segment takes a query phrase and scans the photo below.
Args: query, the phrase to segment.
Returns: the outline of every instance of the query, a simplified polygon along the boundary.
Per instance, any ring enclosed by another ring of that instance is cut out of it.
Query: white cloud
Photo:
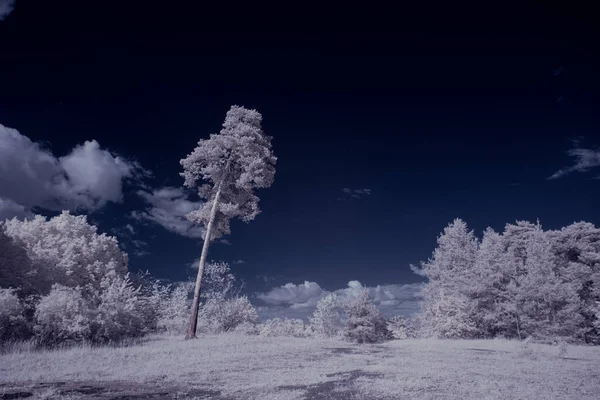
[[[58,158],[49,151],[14,129],[0,125],[0,196],[3,200],[3,204],[11,202],[11,209],[16,210],[14,216],[22,214],[35,207],[53,211],[59,211],[64,209],[93,211],[102,207],[108,202],[122,202],[122,186],[126,179],[138,179],[149,174],[139,164],[122,158],[100,148],[99,144],[94,139],[76,147],[66,156]]]
[[[33,215],[30,210],[23,206],[14,202],[14,201],[8,199],[4,199],[0,197],[0,222],[15,217],[22,220],[25,219],[32,219]]]
[[[150,221],[160,225],[172,232],[190,238],[202,238],[204,234],[204,227],[193,224],[185,217],[190,211],[197,210],[203,203],[200,201],[196,202],[189,200],[184,192],[182,188],[165,187],[149,192],[140,190],[138,193],[150,206],[146,211],[135,211],[131,214],[135,219]]]
[[[327,293],[317,283],[313,282],[305,281],[304,284],[296,285],[292,283],[288,283],[282,286],[271,289],[269,292],[263,293],[258,293],[256,297],[268,304],[275,305],[279,305],[296,306],[310,303],[316,305],[319,299]]]
[[[235,265],[247,264],[246,263],[244,260],[238,259],[240,260],[234,260],[233,263]]]
[[[574,165],[559,170],[549,177],[547,178],[550,180],[560,178],[574,172],[586,172],[593,168],[600,166],[600,150],[588,149],[577,147],[566,152],[575,159]]]
[[[222,244],[231,246],[232,244],[228,239],[224,238],[220,239],[217,241]]]
[[[338,200],[351,199],[359,199],[366,196],[371,195],[372,192],[370,188],[358,189],[343,188],[342,190],[344,194],[344,197],[339,197]]]
[[[197,258],[192,261],[192,262],[187,265],[187,267],[191,269],[195,269],[197,270],[199,266],[200,258]]]
[[[15,0],[0,0],[0,21],[4,19],[12,12],[14,8]]]
[[[313,312],[319,300],[330,292],[323,289],[316,283],[307,281],[303,284],[296,285],[291,283],[272,289],[265,293],[257,293],[256,298],[267,305],[258,305],[257,310],[262,320],[276,317],[301,318],[306,320]],[[375,287],[364,287],[359,281],[350,281],[347,288],[339,289],[333,292],[342,300],[356,297],[363,290],[367,290],[374,303],[387,318],[395,315],[409,315],[417,312],[422,283],[405,284],[379,285]]]

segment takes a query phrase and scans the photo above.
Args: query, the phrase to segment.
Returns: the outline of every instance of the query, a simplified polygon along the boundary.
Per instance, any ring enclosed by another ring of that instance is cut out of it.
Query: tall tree
[[[200,209],[191,212],[187,216],[190,221],[204,225],[206,229],[195,287],[190,319],[186,339],[195,338],[203,273],[209,246],[212,240],[230,233],[230,220],[237,217],[246,222],[253,220],[260,212],[258,205],[259,199],[254,193],[254,189],[270,187],[274,179],[276,158],[272,152],[271,137],[264,134],[261,124],[262,116],[256,111],[233,105],[226,116],[222,129],[219,134],[211,134],[209,139],[200,140],[195,150],[180,162],[183,168],[184,186],[191,188],[197,188],[199,196],[207,201]]]
[[[429,260],[422,263],[420,269],[413,269],[416,273],[429,279],[429,281],[423,290],[423,301],[422,306],[424,314],[423,329],[427,335],[447,338],[478,336],[475,322],[471,317],[475,304],[471,297],[471,289],[475,275],[475,265],[478,243],[472,231],[468,230],[466,223],[460,219],[456,219],[444,229],[437,242],[438,246]]]
[[[600,344],[600,332],[598,308],[600,301],[600,229],[588,222],[577,222],[556,231],[550,231],[549,234],[553,240],[557,271],[563,282],[578,293],[579,298],[578,313],[582,318],[581,322],[574,333],[574,337],[587,343]]]

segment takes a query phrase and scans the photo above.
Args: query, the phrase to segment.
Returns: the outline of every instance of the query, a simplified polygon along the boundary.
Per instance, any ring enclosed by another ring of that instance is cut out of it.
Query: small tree
[[[313,314],[309,319],[312,329],[317,336],[330,337],[335,337],[343,330],[345,319],[345,314],[342,306],[337,296],[333,293],[327,295],[319,301]]]
[[[184,172],[180,174],[185,178],[185,186],[198,189],[198,195],[207,201],[200,209],[186,215],[190,221],[204,225],[206,229],[195,287],[190,319],[186,339],[195,338],[203,273],[210,242],[230,232],[230,220],[236,217],[248,222],[254,219],[259,212],[258,202],[259,198],[253,193],[254,189],[270,187],[274,179],[276,158],[272,151],[271,138],[263,133],[261,125],[262,115],[256,111],[233,105],[228,112],[220,134],[212,134],[209,139],[200,140],[194,151],[181,161]]]
[[[391,334],[394,339],[405,339],[412,338],[416,337],[416,333],[413,325],[413,321],[404,317],[399,315],[395,315],[387,321],[387,327]]]
[[[347,339],[359,343],[373,343],[390,338],[390,333],[387,328],[385,319],[368,296],[368,291],[364,290],[357,298],[348,301],[345,306],[348,317],[346,327],[345,335]]]
[[[212,299],[208,300],[202,307],[200,311],[200,320],[203,326],[210,332],[217,333],[234,331],[239,326],[243,324],[256,324],[258,320],[257,312],[246,296],[242,296],[229,299],[220,300]]]

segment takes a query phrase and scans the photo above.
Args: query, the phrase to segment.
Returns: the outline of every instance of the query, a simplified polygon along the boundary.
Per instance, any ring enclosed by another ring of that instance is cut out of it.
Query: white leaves
[[[24,314],[25,308],[18,297],[15,289],[0,289],[0,343],[13,339],[23,339],[27,328],[27,323]]]
[[[37,216],[32,220],[28,221],[10,220],[4,224],[6,234],[11,237],[26,249],[28,256],[39,272],[32,278],[33,284],[39,291],[47,293],[51,284],[58,283],[71,287],[91,285],[95,288],[99,288],[102,279],[126,274],[128,260],[126,255],[120,251],[116,238],[97,233],[97,228],[87,223],[87,218],[83,216],[75,216],[66,211],[61,214],[48,220],[41,216]]]
[[[313,335],[313,332],[310,326],[306,325],[302,319],[290,319],[286,318],[282,319],[278,318],[274,318],[266,321],[259,326],[259,335],[263,336],[272,337],[282,336],[287,337],[309,337]]]
[[[541,225],[523,221],[507,224],[503,233],[499,234],[488,228],[479,246],[462,221],[456,221],[446,228],[431,259],[417,271],[430,279],[424,290],[422,309],[424,333],[439,337],[531,337],[545,340],[558,337],[569,337],[573,340],[600,343],[600,332],[594,326],[593,301],[600,298],[600,292],[596,288],[600,283],[598,272],[600,268],[600,231],[591,224],[577,223],[557,231],[543,231]]]
[[[217,189],[221,184],[221,195],[214,230],[210,239],[215,239],[230,232],[229,220],[237,217],[247,222],[255,218],[260,211],[258,207],[258,197],[253,193],[253,189],[270,187],[274,179],[276,158],[272,153],[271,138],[263,133],[261,125],[262,116],[256,111],[233,105],[227,114],[221,133],[210,135],[209,139],[200,140],[193,152],[180,162],[183,168],[182,176],[185,180],[185,186],[198,189],[198,195],[207,201],[200,209],[188,213],[189,220],[195,223],[207,224],[210,217],[210,211]]]
[[[313,314],[309,319],[312,328],[317,336],[328,337],[336,337],[342,332],[345,324],[345,314],[342,303],[335,294],[328,294],[319,301]]]
[[[57,284],[54,284],[49,294],[43,297],[37,305],[35,313],[35,331],[37,336],[41,342],[48,345],[62,343],[68,341],[80,341],[88,338],[91,334],[91,328],[93,317],[88,305],[82,294],[81,288],[77,287],[72,288]]]
[[[370,299],[367,291],[362,291],[358,297],[347,301],[344,306],[345,310],[347,314],[346,327],[344,334],[347,339],[359,343],[375,343],[390,337],[390,333],[387,328],[385,320],[379,311]]]
[[[214,333],[227,332],[235,330],[239,325],[246,324],[256,324],[258,320],[257,312],[251,304],[246,296],[242,296],[228,299],[210,299],[202,306],[199,316],[199,329]]]

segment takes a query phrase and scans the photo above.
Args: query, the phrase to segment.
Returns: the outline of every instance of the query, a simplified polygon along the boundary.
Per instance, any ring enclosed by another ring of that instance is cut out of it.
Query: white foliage
[[[214,226],[210,241],[230,232],[230,219],[237,217],[247,222],[253,219],[260,212],[258,206],[258,197],[253,193],[253,189],[270,187],[274,179],[276,158],[272,153],[271,137],[264,134],[261,127],[262,115],[256,111],[233,105],[228,112],[220,134],[211,134],[209,139],[200,140],[193,152],[180,162],[183,167],[182,175],[185,180],[185,186],[198,189],[199,197],[206,200],[201,208],[188,214],[190,221],[207,225],[210,216],[210,212],[216,193],[220,189],[220,199]]]
[[[14,289],[0,289],[0,343],[7,340],[23,338],[26,333],[27,327],[27,322],[24,315],[25,308],[16,294]]]
[[[168,289],[161,298],[161,302],[158,306],[158,316],[157,327],[159,330],[163,330],[171,334],[180,334],[184,333],[189,317],[189,311],[188,296],[190,292],[189,285],[180,284],[171,290]]]
[[[259,335],[270,337],[284,336],[291,337],[310,337],[314,334],[310,326],[306,325],[302,319],[290,319],[286,318],[282,319],[278,318],[274,318],[266,321],[260,325]]]
[[[52,286],[50,293],[42,297],[36,308],[35,315],[35,324],[34,329],[38,338],[41,343],[50,345],[73,341],[81,341],[90,337],[92,329],[92,321],[93,317],[88,304],[85,300],[79,287],[72,288],[58,284]]]
[[[139,288],[134,288],[128,277],[104,278],[101,283],[101,290],[98,297],[99,303],[97,307],[94,311],[94,325],[93,340],[97,342],[107,342],[118,341],[126,337],[131,337],[140,336],[146,333],[142,313],[142,309],[143,303],[139,296]]]
[[[344,334],[347,339],[359,343],[374,343],[390,338],[390,333],[387,328],[385,320],[370,298],[366,289],[358,297],[351,299],[345,304],[345,308],[347,315],[346,328]]]
[[[242,296],[228,299],[211,299],[207,300],[200,310],[199,315],[199,329],[208,332],[215,333],[233,331],[238,326],[242,324],[256,324],[258,320],[257,312],[251,304],[246,296]]]
[[[343,331],[345,323],[345,313],[342,305],[336,294],[331,293],[324,297],[319,301],[313,314],[309,319],[312,329],[317,336],[326,337],[336,337]]]
[[[424,314],[423,323],[423,330],[425,335],[445,338],[460,337],[473,337],[478,335],[475,321],[472,317],[473,302],[471,300],[472,286],[476,277],[475,266],[478,244],[473,232],[468,230],[465,222],[456,218],[444,231],[437,240],[438,246],[429,260],[421,265],[421,269],[414,271],[428,278],[429,282],[423,290],[423,300],[422,309]]]
[[[88,224],[86,216],[75,216],[64,210],[63,213],[48,220],[44,217],[37,215],[33,220],[21,221],[15,219],[4,222],[6,234],[12,238],[26,249],[28,256],[39,271],[31,280],[40,293],[47,293],[51,285],[55,283],[72,287],[80,286],[86,289],[99,290],[102,279],[123,276],[127,273],[128,256],[120,251],[116,238],[97,233],[97,227]]]
[[[229,264],[222,262],[210,262],[205,267],[203,275],[201,297],[206,300],[216,300],[220,301],[238,294],[239,290],[235,286],[235,277],[231,272]]]
[[[400,339],[402,340],[416,337],[416,334],[414,326],[411,320],[399,315],[395,315],[387,321],[386,325],[391,334],[394,339]]]
[[[33,266],[24,248],[17,243],[9,236],[5,232],[2,223],[0,223],[0,288],[14,288],[29,293],[33,291],[33,287],[32,283],[36,278],[40,271]]]

